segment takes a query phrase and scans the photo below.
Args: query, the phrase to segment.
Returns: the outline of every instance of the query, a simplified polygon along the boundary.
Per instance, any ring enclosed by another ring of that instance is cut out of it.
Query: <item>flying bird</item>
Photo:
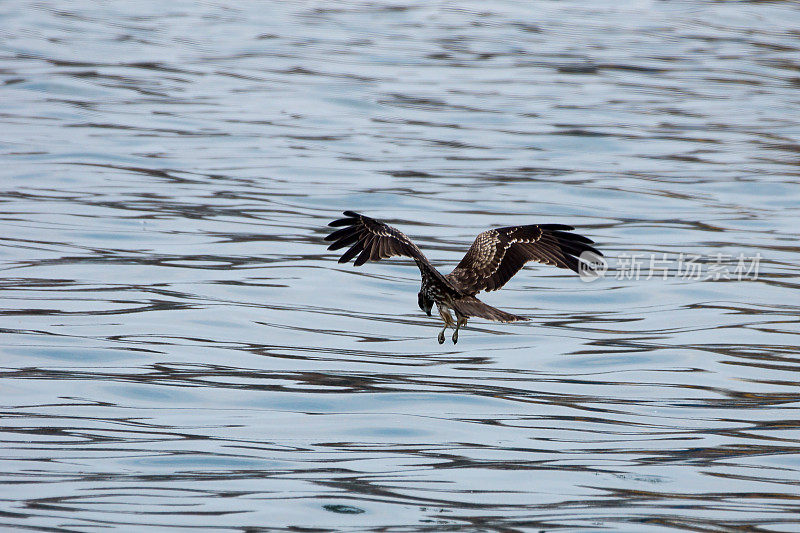
[[[446,328],[453,327],[452,342],[457,343],[459,328],[466,326],[469,317],[478,317],[501,322],[523,321],[528,319],[491,307],[475,297],[481,291],[492,291],[502,288],[527,262],[532,261],[569,269],[577,273],[586,266],[577,258],[589,251],[597,259],[603,254],[591,246],[595,242],[571,231],[575,229],[571,226],[558,224],[543,224],[506,227],[488,230],[479,234],[463,258],[451,273],[443,276],[429,261],[419,248],[402,232],[380,221],[352,211],[344,211],[345,218],[332,221],[328,226],[341,228],[326,236],[325,241],[333,241],[328,250],[336,250],[350,246],[337,262],[345,263],[355,258],[354,265],[359,266],[370,260],[374,261],[395,256],[406,256],[415,261],[421,273],[422,282],[418,297],[418,306],[430,317],[434,302],[445,325],[438,336],[438,343],[444,343]]]

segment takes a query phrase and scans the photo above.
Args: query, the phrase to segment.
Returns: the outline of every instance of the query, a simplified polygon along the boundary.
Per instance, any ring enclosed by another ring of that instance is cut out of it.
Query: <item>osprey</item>
[[[438,343],[444,343],[446,328],[453,327],[452,343],[457,343],[459,329],[466,325],[469,317],[479,317],[501,322],[523,321],[527,318],[505,312],[488,305],[475,297],[482,290],[487,292],[499,289],[530,260],[572,270],[577,273],[584,267],[577,257],[586,252],[591,252],[597,259],[603,255],[590,245],[595,241],[569,231],[575,229],[568,225],[544,224],[506,227],[488,230],[479,234],[463,258],[451,273],[443,275],[433,266],[417,246],[402,232],[382,222],[352,211],[344,211],[345,218],[327,224],[332,227],[343,227],[325,237],[325,241],[334,241],[327,249],[335,250],[351,246],[339,259],[338,263],[346,263],[355,257],[354,265],[359,266],[370,260],[374,261],[395,256],[410,257],[415,261],[421,273],[422,281],[417,304],[430,317],[434,302],[445,325],[438,336]],[[455,321],[450,311],[455,312]]]

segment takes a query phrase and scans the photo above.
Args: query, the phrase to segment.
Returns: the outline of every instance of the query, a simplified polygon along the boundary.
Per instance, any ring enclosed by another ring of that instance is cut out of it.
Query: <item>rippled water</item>
[[[0,526],[52,531],[156,530],[168,527],[216,530],[480,531],[587,530],[800,531],[800,354],[798,348],[798,155],[800,151],[800,8],[793,2],[628,2],[356,3],[35,2],[13,1],[0,5],[0,221],[0,326],[2,333]],[[347,208],[388,220],[413,237],[440,269],[449,271],[477,233],[490,226],[540,222],[572,224],[599,244],[613,267],[593,284],[551,267],[528,267],[486,302],[533,319],[516,325],[473,320],[456,345],[436,343],[439,323],[417,309],[418,270],[403,260],[361,266],[339,265],[321,241],[326,224]],[[761,254],[757,280],[711,273]],[[683,277],[681,253],[700,255],[700,279]],[[624,261],[637,253],[645,260],[638,280],[625,275]],[[650,274],[651,254],[668,269]]]

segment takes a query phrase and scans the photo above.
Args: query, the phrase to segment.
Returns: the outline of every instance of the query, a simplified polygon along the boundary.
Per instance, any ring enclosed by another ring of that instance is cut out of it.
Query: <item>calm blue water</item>
[[[0,381],[0,527],[44,531],[155,530],[277,531],[800,531],[800,371],[797,238],[800,209],[800,6],[791,2],[399,2],[78,2],[9,1],[0,5]],[[440,323],[417,309],[418,270],[407,260],[340,266],[322,242],[327,223],[347,209],[358,210],[398,225],[446,272],[456,264],[477,233],[491,226],[567,222],[595,240],[610,260],[606,277],[587,284],[568,272],[533,264],[484,301],[532,320],[504,325],[474,319],[455,345],[435,342]],[[737,276],[738,259],[756,257],[759,271]],[[700,270],[685,276],[690,257]]]

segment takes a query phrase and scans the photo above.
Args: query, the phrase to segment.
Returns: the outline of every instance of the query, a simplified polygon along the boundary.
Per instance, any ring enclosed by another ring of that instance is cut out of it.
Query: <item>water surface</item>
[[[797,531],[800,527],[800,412],[797,275],[800,8],[793,2],[667,2],[318,3],[72,2],[64,5],[14,0],[0,6],[0,269],[1,389],[0,526],[36,531],[156,530],[415,531]],[[571,224],[596,241],[612,265],[605,278],[590,283],[550,267],[528,267],[486,302],[532,319],[510,325],[473,320],[456,345],[435,343],[439,324],[417,309],[418,270],[406,260],[340,266],[321,241],[326,224],[348,208],[387,220],[412,236],[438,267],[449,272],[477,233],[491,226],[541,222]],[[738,280],[737,258],[760,257],[758,272]],[[698,256],[699,276],[684,276],[687,257]],[[642,261],[638,280],[627,267],[634,256]]]

